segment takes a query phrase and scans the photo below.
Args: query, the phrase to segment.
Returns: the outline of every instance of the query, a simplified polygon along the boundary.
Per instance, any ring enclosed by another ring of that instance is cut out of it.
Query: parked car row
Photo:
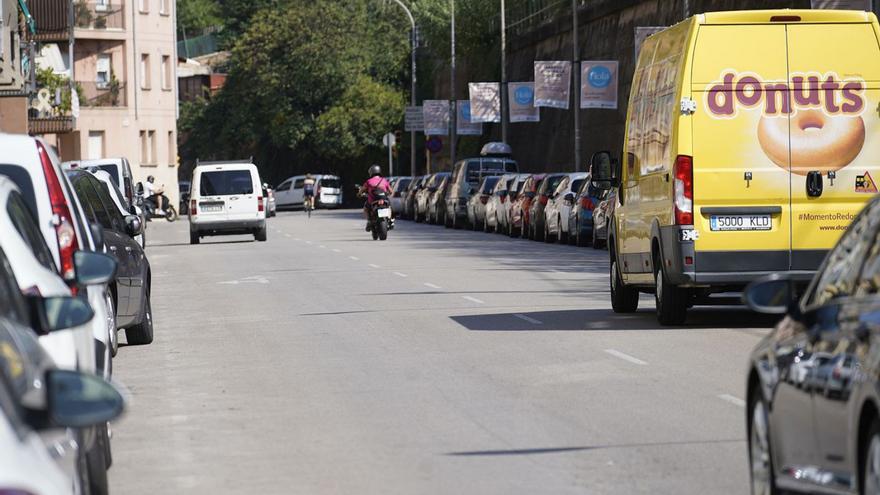
[[[0,134],[0,357],[0,492],[10,489],[42,494],[57,493],[108,494],[107,471],[111,464],[109,422],[121,413],[125,403],[119,391],[109,383],[118,346],[118,330],[125,330],[128,345],[149,344],[154,339],[150,298],[151,268],[138,237],[143,235],[143,222],[133,209],[133,184],[127,162],[118,159],[113,167],[62,165],[52,148],[40,139],[21,135]]]

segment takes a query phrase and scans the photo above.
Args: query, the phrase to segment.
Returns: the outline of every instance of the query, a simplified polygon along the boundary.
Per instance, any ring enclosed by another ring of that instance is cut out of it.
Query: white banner
[[[420,106],[407,106],[405,113],[405,131],[409,132],[413,131],[418,132],[424,131],[424,119],[423,108]]]
[[[581,96],[580,109],[595,108],[616,109],[618,105],[618,61],[583,61],[581,65]]]
[[[424,133],[427,135],[448,135],[450,127],[450,113],[448,100],[425,100],[423,103],[423,117]]]
[[[535,79],[535,107],[547,107],[563,109],[568,109],[570,105],[571,71],[571,61],[536,61],[534,65]]]
[[[534,106],[534,82],[512,82],[508,83],[509,119],[510,123],[523,122],[536,122],[540,121],[540,109]]]
[[[471,108],[471,103],[467,100],[459,100],[457,104],[457,135],[482,135],[482,123],[474,123],[471,119],[472,115]]]
[[[469,83],[469,93],[472,123],[494,123],[501,122],[501,87],[500,83]]]

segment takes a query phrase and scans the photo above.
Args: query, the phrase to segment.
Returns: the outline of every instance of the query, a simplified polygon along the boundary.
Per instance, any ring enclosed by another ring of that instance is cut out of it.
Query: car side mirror
[[[125,219],[126,232],[129,236],[134,237],[141,234],[143,231],[143,225],[140,218],[135,215],[127,215]]]
[[[68,329],[86,324],[94,317],[94,312],[86,300],[77,297],[63,296],[54,297],[26,296],[31,318],[31,325],[39,335],[46,335],[52,332]]]
[[[111,282],[115,278],[117,267],[117,263],[115,259],[108,255],[101,253],[85,251],[80,250],[74,253],[74,263],[75,267],[77,284],[86,286],[91,285],[102,285]]]
[[[750,283],[746,288],[743,294],[743,302],[754,311],[765,314],[785,314],[791,312],[797,312],[797,303],[794,282],[787,275],[773,274]]]
[[[47,395],[47,410],[49,422],[52,426],[70,428],[82,428],[102,424],[119,417],[124,410],[125,400],[121,392],[114,386],[98,376],[69,370],[56,370],[49,371],[46,375]]]
[[[569,192],[570,193],[565,194],[564,199],[565,201],[572,202],[574,201],[575,196],[573,193]]]
[[[104,249],[105,243],[103,228],[100,224],[94,223],[89,223],[89,229],[92,235],[95,245],[96,249]]]

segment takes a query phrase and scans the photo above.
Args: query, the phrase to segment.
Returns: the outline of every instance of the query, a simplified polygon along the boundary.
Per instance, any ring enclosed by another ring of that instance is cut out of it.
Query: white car
[[[507,174],[496,184],[489,201],[491,205],[487,207],[487,211],[491,210],[494,214],[493,228],[500,233],[509,234],[510,230],[509,222],[510,208],[523,184],[529,176],[529,174]]]
[[[545,221],[545,242],[557,241],[566,242],[569,234],[569,224],[568,220],[578,192],[583,182],[587,179],[588,173],[567,173],[550,196],[544,209]]]
[[[404,177],[398,177],[392,185],[391,208],[395,217],[402,217],[403,213],[403,204],[405,193],[412,181],[411,177],[406,176]]]
[[[334,208],[341,206],[343,201],[342,187],[340,178],[334,175],[324,174],[313,174],[312,177],[315,181],[315,207]],[[304,183],[307,175],[297,175],[285,180],[275,188],[274,193],[277,208],[282,209],[302,208],[304,204]]]
[[[199,244],[201,236],[252,234],[257,241],[267,241],[267,233],[265,204],[262,197],[262,184],[256,166],[249,162],[203,162],[198,164],[193,172],[189,211],[190,231],[190,244]]]
[[[131,208],[134,204],[135,195],[133,174],[129,163],[126,158],[107,158],[105,159],[99,159],[70,161],[62,163],[62,168],[67,169],[84,169],[93,173],[99,171],[107,172],[114,185],[124,197],[124,201],[126,214],[136,214]]]
[[[114,185],[110,174],[102,170],[91,171],[93,175],[106,186],[106,189],[113,201],[115,206],[122,216],[133,214],[125,208],[125,199]],[[145,233],[143,232],[134,237],[134,238],[141,247],[145,247]]]

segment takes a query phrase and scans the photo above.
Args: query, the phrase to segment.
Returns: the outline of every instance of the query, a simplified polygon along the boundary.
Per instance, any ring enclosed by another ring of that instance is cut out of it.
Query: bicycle
[[[311,217],[311,213],[314,208],[313,204],[314,200],[314,199],[313,195],[312,197],[306,197],[304,200],[304,209],[306,212],[309,218]]]

